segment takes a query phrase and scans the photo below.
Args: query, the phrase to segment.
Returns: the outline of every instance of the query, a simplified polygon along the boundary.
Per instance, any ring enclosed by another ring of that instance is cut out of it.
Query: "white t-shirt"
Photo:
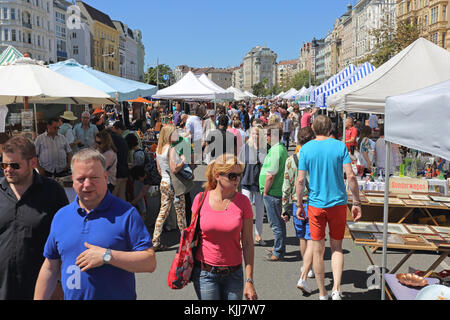
[[[201,140],[203,131],[202,124],[200,119],[198,116],[192,115],[194,116],[189,116],[187,120],[185,125],[186,131],[190,133],[193,140],[194,141]]]

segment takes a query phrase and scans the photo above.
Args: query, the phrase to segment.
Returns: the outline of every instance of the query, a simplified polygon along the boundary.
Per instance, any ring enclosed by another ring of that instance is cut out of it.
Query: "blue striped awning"
[[[327,92],[326,93],[326,97],[327,97],[340,91],[352,85],[357,82],[361,79],[366,77],[368,74],[372,73],[376,69],[373,65],[368,62],[367,62],[362,65],[345,81]]]
[[[352,64],[351,64],[341,71],[336,75],[332,77],[325,82],[314,90],[313,95],[311,102],[316,102],[316,107],[317,105],[317,100],[321,98],[320,97],[321,95],[335,87],[347,79],[355,72],[357,68]]]

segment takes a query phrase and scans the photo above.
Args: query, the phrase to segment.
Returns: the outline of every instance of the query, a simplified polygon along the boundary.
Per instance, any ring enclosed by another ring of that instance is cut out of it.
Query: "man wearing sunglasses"
[[[4,171],[5,177],[0,179],[0,300],[31,300],[39,271],[44,259],[42,254],[46,239],[50,231],[51,222],[56,212],[62,207],[68,204],[68,200],[63,188],[53,180],[40,176],[34,169],[37,165],[36,149],[33,143],[25,137],[20,136],[9,139],[3,146],[1,167]]]

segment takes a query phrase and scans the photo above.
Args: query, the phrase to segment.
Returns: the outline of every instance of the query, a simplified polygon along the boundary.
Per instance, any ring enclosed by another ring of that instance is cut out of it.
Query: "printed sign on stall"
[[[390,192],[394,193],[407,194],[411,194],[414,192],[428,192],[428,181],[424,179],[404,178],[391,178],[390,181]]]

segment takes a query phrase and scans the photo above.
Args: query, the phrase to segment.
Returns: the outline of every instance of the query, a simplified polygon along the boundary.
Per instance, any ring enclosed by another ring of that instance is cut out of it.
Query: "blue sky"
[[[155,66],[158,58],[160,64],[166,64],[173,68],[178,65],[184,64],[194,67],[212,66],[217,67],[230,67],[240,65],[246,53],[255,45],[265,45],[278,54],[278,61],[294,59],[298,57],[301,44],[314,38],[323,38],[333,27],[335,19],[345,13],[349,3],[355,4],[357,0],[258,0],[192,0],[188,1],[176,0],[130,0],[126,1],[108,0],[84,0],[90,5],[106,13],[114,20],[120,20],[133,29],[141,29],[146,52],[146,66]]]

